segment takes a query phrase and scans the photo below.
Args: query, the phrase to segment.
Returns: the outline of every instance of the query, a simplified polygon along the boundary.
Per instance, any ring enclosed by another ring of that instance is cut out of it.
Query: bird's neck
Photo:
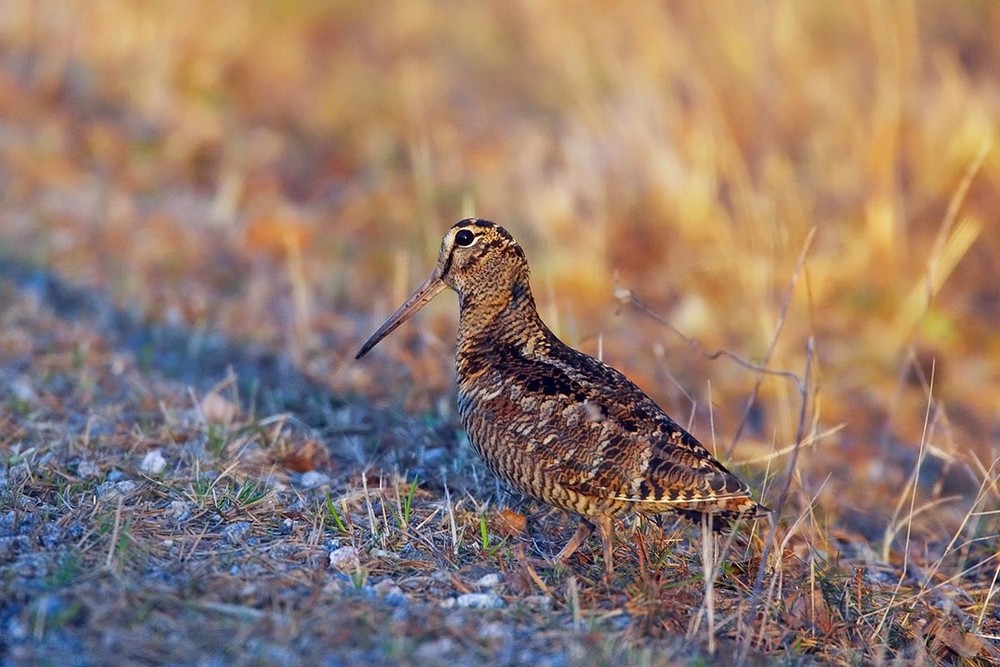
[[[547,330],[539,316],[526,278],[509,286],[491,286],[482,288],[474,294],[460,296],[459,348],[498,345],[513,345],[520,348],[533,338],[544,335]]]

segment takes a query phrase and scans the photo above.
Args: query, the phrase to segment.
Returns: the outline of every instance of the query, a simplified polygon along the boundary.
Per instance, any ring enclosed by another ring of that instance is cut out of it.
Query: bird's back
[[[673,511],[688,515],[708,512],[727,517],[757,510],[746,484],[733,475],[626,376],[598,360],[565,345],[539,321],[522,336],[507,337],[495,332],[460,336],[458,355],[459,409],[471,441],[490,467],[502,478],[524,494],[568,510],[591,516],[633,511],[656,514]]]

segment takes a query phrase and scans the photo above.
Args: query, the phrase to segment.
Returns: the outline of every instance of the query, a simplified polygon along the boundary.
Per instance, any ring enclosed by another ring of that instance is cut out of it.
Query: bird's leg
[[[595,523],[600,533],[604,551],[604,557],[606,568],[606,577],[610,582],[613,572],[613,557],[614,525],[612,517],[605,515],[606,516],[595,517]]]
[[[581,519],[576,531],[569,541],[557,555],[554,560],[559,564],[565,564],[570,556],[577,550],[590,535],[593,531],[594,527],[593,523],[586,519]]]

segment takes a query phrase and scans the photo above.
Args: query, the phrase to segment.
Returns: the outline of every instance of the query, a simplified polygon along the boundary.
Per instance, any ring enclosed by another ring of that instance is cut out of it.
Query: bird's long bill
[[[383,339],[440,293],[446,286],[435,270],[414,292],[361,347],[355,358],[359,359],[365,355]]]

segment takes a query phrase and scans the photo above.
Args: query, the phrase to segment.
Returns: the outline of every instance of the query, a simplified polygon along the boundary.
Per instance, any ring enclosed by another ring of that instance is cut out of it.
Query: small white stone
[[[530,608],[542,610],[549,609],[552,604],[552,598],[545,595],[530,595],[532,596],[527,596],[521,599],[521,603]]]
[[[168,513],[171,518],[181,522],[186,521],[190,516],[190,505],[188,502],[180,500],[172,500],[168,506]]]
[[[414,652],[414,657],[418,664],[444,664],[446,654],[450,653],[454,650],[455,643],[450,637],[442,637],[437,639],[426,642],[418,646]]]
[[[511,633],[503,623],[485,623],[479,630],[479,638],[486,640],[493,640],[502,639],[508,636]]]
[[[17,399],[24,402],[32,402],[37,400],[37,394],[27,377],[20,377],[9,383],[9,388]]]
[[[491,573],[483,576],[475,582],[475,586],[483,588],[492,588],[497,586],[501,580],[500,575],[496,573]]]
[[[360,561],[357,548],[350,546],[345,546],[331,551],[328,557],[329,566],[343,573],[348,574],[355,572],[360,566]]]
[[[301,478],[300,483],[304,488],[310,489],[319,487],[328,484],[331,478],[326,474],[311,470],[304,473]]]
[[[241,544],[251,532],[251,524],[247,521],[239,521],[228,525],[220,531],[221,536],[228,542],[232,544]]]
[[[129,480],[115,482],[104,482],[95,488],[95,495],[104,498],[113,498],[130,493],[136,489],[135,483]]]
[[[78,462],[77,471],[77,475],[83,479],[95,478],[101,475],[100,469],[94,462],[86,460]]]
[[[166,461],[159,449],[153,449],[145,455],[140,466],[142,471],[152,475],[159,475],[165,469]]]
[[[379,596],[385,599],[389,602],[398,603],[402,603],[406,601],[406,596],[403,590],[390,579],[383,579],[374,585],[373,589]]]
[[[457,606],[461,607],[477,609],[496,609],[504,606],[504,602],[499,596],[492,592],[488,593],[468,593],[457,596],[456,601]]]

